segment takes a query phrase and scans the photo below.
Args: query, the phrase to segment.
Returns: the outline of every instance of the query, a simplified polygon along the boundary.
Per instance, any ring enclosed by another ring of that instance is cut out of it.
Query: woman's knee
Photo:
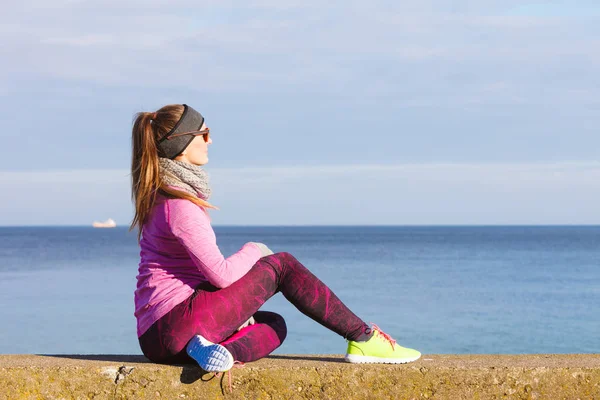
[[[287,336],[287,326],[285,320],[281,315],[277,314],[275,314],[275,318],[273,326],[272,324],[274,330],[276,331],[277,335],[280,340],[280,342],[283,342]]]
[[[289,261],[298,262],[298,261],[291,253],[287,252],[280,252],[275,254],[282,259]]]
[[[282,266],[291,264],[300,263],[293,255],[288,252],[279,252],[268,256],[266,256],[261,259],[266,261],[273,266]]]
[[[279,338],[280,342],[284,341],[287,335],[287,326],[285,321],[283,317],[276,313],[268,311],[258,311],[255,315],[255,319],[257,322],[264,323],[270,326],[275,332]]]
[[[304,267],[294,256],[287,252],[280,252],[261,258],[257,264],[267,268],[275,274],[274,278],[275,278],[278,286],[282,284],[291,273],[292,275],[305,269]]]

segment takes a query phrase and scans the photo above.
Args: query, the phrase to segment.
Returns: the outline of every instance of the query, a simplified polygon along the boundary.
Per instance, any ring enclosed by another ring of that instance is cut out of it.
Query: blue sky
[[[0,22],[2,64],[0,68],[3,155],[0,159],[0,225],[82,224],[111,217],[124,226],[132,218],[128,178],[131,121],[135,111],[151,111],[167,103],[189,103],[205,115],[214,140],[207,168],[215,188],[213,202],[222,208],[213,214],[214,224],[600,224],[600,211],[595,204],[600,193],[600,135],[600,6],[590,1],[415,1],[411,2],[301,1],[115,1],[37,0],[5,5]]]

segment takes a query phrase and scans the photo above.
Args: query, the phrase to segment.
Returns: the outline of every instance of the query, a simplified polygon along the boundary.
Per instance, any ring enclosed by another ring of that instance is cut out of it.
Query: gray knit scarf
[[[174,186],[183,190],[204,200],[208,200],[211,194],[211,189],[209,183],[208,173],[199,166],[184,162],[163,158],[159,158],[160,174],[163,182],[169,186]]]

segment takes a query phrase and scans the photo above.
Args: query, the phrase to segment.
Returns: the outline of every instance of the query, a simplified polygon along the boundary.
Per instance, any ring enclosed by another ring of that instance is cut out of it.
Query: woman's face
[[[205,142],[205,135],[199,135],[194,137],[194,138],[191,142],[179,156],[174,159],[180,161],[200,166],[208,163],[208,145],[212,143],[212,139],[208,135],[208,140],[209,141]],[[206,124],[202,124],[201,130],[207,129]]]

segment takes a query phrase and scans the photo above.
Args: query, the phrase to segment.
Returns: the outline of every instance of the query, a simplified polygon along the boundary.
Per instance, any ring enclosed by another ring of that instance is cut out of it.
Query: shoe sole
[[[194,359],[202,369],[208,372],[225,372],[229,370],[233,367],[234,361],[232,355],[224,346],[217,344],[212,344],[208,345],[196,345],[192,351],[188,351],[188,355]]]
[[[394,364],[402,364],[412,362],[417,360],[422,356],[420,355],[415,357],[403,358],[385,358],[369,356],[365,356],[349,354],[346,354],[345,357],[346,362],[363,364],[364,363],[373,364],[377,363]]]

